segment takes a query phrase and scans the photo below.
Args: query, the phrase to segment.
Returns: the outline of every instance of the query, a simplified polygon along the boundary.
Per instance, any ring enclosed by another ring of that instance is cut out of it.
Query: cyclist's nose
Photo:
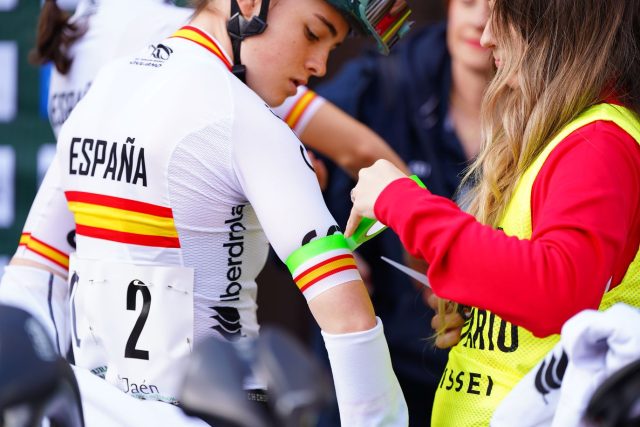
[[[326,66],[329,54],[328,50],[320,49],[311,52],[306,61],[306,67],[310,74],[316,77],[323,77],[326,73]]]

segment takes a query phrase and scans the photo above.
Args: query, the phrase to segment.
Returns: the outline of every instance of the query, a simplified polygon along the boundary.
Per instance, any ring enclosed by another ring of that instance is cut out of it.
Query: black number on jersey
[[[149,352],[145,350],[141,350],[136,348],[137,343],[148,317],[151,303],[151,293],[145,284],[139,280],[133,280],[129,285],[127,291],[127,310],[134,311],[136,310],[136,299],[138,291],[142,293],[143,301],[142,309],[127,342],[125,349],[125,358],[132,358],[145,360],[149,360]]]

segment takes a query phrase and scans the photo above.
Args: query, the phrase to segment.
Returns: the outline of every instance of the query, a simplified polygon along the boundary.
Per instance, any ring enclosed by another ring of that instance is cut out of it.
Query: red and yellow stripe
[[[353,269],[357,269],[355,260],[351,254],[343,254],[328,259],[304,271],[294,278],[294,280],[299,288],[303,292],[309,287],[325,278],[342,271]]]
[[[67,270],[69,266],[69,255],[53,247],[34,237],[29,233],[22,233],[20,239],[19,246],[23,246],[27,249],[35,253],[57,265]]]
[[[308,90],[296,103],[291,110],[285,119],[285,121],[291,129],[295,129],[298,124],[304,113],[312,102],[317,96],[315,92]]]
[[[222,50],[210,36],[195,27],[189,26],[184,26],[174,33],[170,38],[181,38],[192,41],[208,50],[220,59],[230,71],[233,68],[230,62],[224,54]]]
[[[386,43],[394,36],[396,35],[409,16],[413,12],[407,8],[402,15],[398,19],[398,16],[393,17],[389,15],[384,19],[376,26],[376,30],[380,36],[382,40]]]
[[[76,225],[76,231],[78,235],[136,245],[169,248],[179,248],[180,244],[171,208],[165,207],[128,199],[90,193],[69,191],[65,193],[69,208],[74,214]]]

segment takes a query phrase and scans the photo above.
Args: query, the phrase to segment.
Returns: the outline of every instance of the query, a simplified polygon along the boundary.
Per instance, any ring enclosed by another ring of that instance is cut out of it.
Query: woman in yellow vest
[[[619,301],[640,307],[640,118],[640,2],[624,0],[490,0],[492,12],[481,42],[492,50],[498,71],[483,99],[483,150],[465,180],[471,187],[467,214],[453,203],[420,188],[389,163],[382,161],[360,172],[360,179],[352,194],[354,206],[345,234],[351,234],[361,217],[373,217],[390,226],[399,235],[408,252],[429,262],[428,277],[437,296],[475,307],[463,329],[461,340],[452,350],[434,402],[433,426],[487,426],[494,410],[504,396],[553,346],[565,321],[583,309],[605,308]]]

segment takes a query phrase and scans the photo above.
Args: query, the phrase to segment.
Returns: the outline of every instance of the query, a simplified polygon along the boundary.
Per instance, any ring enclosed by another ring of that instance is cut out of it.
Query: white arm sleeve
[[[402,391],[391,367],[391,362],[381,320],[377,317],[377,324],[372,330],[337,335],[322,332],[323,337],[331,365],[336,391],[337,399],[340,404],[340,413],[341,425],[357,427],[384,426],[408,426],[408,410]]]
[[[0,303],[21,308],[37,318],[45,328],[60,354],[65,357],[70,345],[70,333],[68,319],[68,289],[66,281],[58,276],[39,268],[16,265],[6,266],[0,284]]]
[[[296,95],[289,97],[280,106],[272,108],[275,114],[283,120],[299,137],[303,132],[318,110],[327,100],[317,94],[313,91],[304,86],[299,86]]]

